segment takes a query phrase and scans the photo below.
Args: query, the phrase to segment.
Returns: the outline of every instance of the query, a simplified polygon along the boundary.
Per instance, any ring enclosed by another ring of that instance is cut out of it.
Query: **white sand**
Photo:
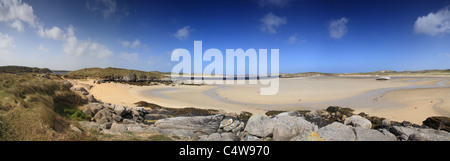
[[[372,78],[325,77],[305,77],[299,78],[280,79],[280,88],[278,94],[270,96],[263,96],[259,94],[260,85],[215,85],[193,86],[168,86],[164,85],[152,86],[133,86],[124,84],[114,83],[93,84],[93,80],[77,82],[94,85],[90,92],[97,98],[105,102],[130,106],[134,106],[134,102],[145,101],[169,107],[181,108],[184,107],[192,107],[208,109],[221,109],[227,112],[237,112],[246,111],[254,113],[264,113],[268,110],[324,109],[329,105],[339,105],[352,108],[359,112],[365,112],[372,115],[388,118],[392,120],[399,121],[407,120],[419,124],[429,116],[442,115],[447,115],[450,111],[450,88],[393,90],[385,93],[380,98],[374,98],[370,95],[363,97],[358,97],[377,90],[383,89],[402,88],[410,86],[421,86],[438,85],[436,84],[444,78],[411,78],[393,79],[389,81],[377,81]],[[366,99],[369,104],[365,103],[359,99]]]

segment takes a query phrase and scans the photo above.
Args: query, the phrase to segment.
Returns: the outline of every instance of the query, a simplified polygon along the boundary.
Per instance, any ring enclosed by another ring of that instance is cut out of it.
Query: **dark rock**
[[[408,121],[404,121],[403,120],[402,125],[406,127],[407,126],[411,126],[412,124],[412,123]]]
[[[112,115],[112,113],[107,109],[103,109],[101,110],[97,113],[96,114],[94,117],[94,119],[95,119],[97,123],[101,124],[105,123],[110,122],[113,120]]]
[[[328,111],[330,113],[334,113],[338,112],[341,108],[340,106],[330,106],[325,110]]]
[[[442,116],[434,116],[432,117],[428,117],[424,122],[423,120],[423,124],[434,129],[440,130],[444,130],[450,132],[450,118]]]

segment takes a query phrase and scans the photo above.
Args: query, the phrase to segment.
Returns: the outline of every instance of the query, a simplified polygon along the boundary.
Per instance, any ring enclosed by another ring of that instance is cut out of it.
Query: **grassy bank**
[[[135,74],[137,78],[144,79],[149,79],[153,78],[155,79],[159,79],[163,77],[163,73],[155,71],[151,72],[146,72],[142,71],[125,69],[117,68],[113,68],[109,67],[111,68],[87,68],[70,72],[67,75],[67,77],[77,79],[84,79],[88,78],[97,79],[106,79],[110,80],[117,79],[121,79],[129,74]]]
[[[31,73],[27,73],[23,75],[19,75],[4,73],[0,73],[0,111],[1,129],[0,140],[82,140],[85,138],[80,134],[76,133],[69,128],[72,120],[78,120],[87,119],[76,107],[85,103],[79,95],[71,91],[68,86],[58,80],[46,79]]]

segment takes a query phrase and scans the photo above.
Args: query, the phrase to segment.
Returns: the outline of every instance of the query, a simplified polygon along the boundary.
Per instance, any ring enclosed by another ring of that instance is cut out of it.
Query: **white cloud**
[[[182,28],[177,31],[174,35],[177,39],[182,40],[187,40],[189,38],[190,34],[193,31],[190,28],[190,26],[186,26]]]
[[[291,44],[295,44],[293,43],[297,42],[298,38],[297,39],[297,34],[295,34],[291,36],[288,38],[288,43]]]
[[[7,34],[2,34],[0,31],[0,49],[16,48],[14,47],[16,46],[15,43],[14,38],[10,36]]]
[[[22,21],[27,23],[33,27],[35,27],[37,22],[36,21],[36,16],[34,15],[33,8],[29,5],[26,3],[22,3],[22,1],[20,0],[1,0],[0,3],[0,21],[3,22],[8,22],[10,23],[10,27],[17,29],[19,32],[23,31],[24,27],[23,26]]]
[[[115,0],[96,0],[92,1],[88,1],[86,4],[86,7],[91,10],[94,11],[101,11],[104,17],[105,18],[106,18],[113,14],[117,11],[117,4]]]
[[[344,17],[339,19],[333,20],[331,21],[329,25],[329,33],[331,38],[338,39],[342,38],[347,32],[348,29],[347,24],[349,20],[346,18]]]
[[[141,46],[141,44],[140,40],[136,39],[136,40],[132,42],[126,41],[121,41],[121,44],[124,46],[122,47],[127,47],[136,48]]]
[[[67,37],[63,30],[58,27],[54,26],[50,29],[43,29],[43,27],[41,26],[39,26],[38,33],[41,37],[46,38],[50,38],[56,40],[66,40],[66,36]]]
[[[38,51],[45,52],[43,53],[48,53],[49,51],[50,50],[42,46],[44,45],[40,44],[38,48]]]
[[[450,33],[450,11],[448,7],[443,9],[442,9],[435,13],[432,13],[432,12],[425,16],[418,17],[416,21],[415,20],[414,29],[415,33],[422,34],[427,34],[431,36],[442,36],[446,34]]]
[[[18,20],[13,21],[10,25],[10,27],[17,29],[18,32],[23,32],[24,31],[24,27],[22,22]]]
[[[113,55],[113,52],[111,51],[105,46],[96,42],[93,42],[89,39],[80,41],[75,35],[74,31],[75,29],[71,26],[70,25],[67,29],[67,37],[64,44],[63,45],[63,49],[64,53],[77,56],[87,55],[91,56],[95,56],[99,58],[107,58]]]
[[[270,11],[267,15],[260,19],[261,23],[262,23],[260,27],[261,31],[271,33],[269,34],[273,34],[277,33],[277,31],[276,29],[282,25],[286,24],[287,22],[287,18],[285,17],[280,17],[275,15],[271,12]]]
[[[131,62],[135,62],[139,60],[139,54],[137,53],[124,53],[126,52],[120,54],[121,58],[127,61]]]

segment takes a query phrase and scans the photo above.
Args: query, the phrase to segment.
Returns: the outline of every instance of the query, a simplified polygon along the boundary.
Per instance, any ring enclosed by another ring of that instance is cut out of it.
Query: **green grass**
[[[16,75],[14,74],[0,73],[0,116],[3,120],[1,140],[84,140],[81,135],[69,130],[70,120],[86,119],[76,108],[86,102],[79,95],[71,91],[64,83],[50,79],[42,79],[39,75],[31,74]]]
[[[122,78],[128,74],[130,74],[135,73],[138,78],[147,79],[152,78],[156,78],[158,79],[163,77],[163,73],[155,71],[149,72],[134,70],[117,68],[113,68],[109,67],[110,68],[87,68],[75,71],[69,72],[66,77],[77,79],[84,79],[88,78],[101,79],[110,79],[108,80]]]

